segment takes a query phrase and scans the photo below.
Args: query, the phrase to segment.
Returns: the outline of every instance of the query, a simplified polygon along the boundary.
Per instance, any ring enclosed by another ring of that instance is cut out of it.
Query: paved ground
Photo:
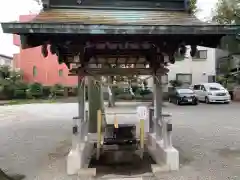
[[[10,173],[18,173],[26,175],[28,180],[44,180],[48,179],[55,180],[66,180],[68,179],[65,173],[65,162],[63,157],[66,155],[71,144],[71,117],[77,115],[77,104],[35,104],[33,105],[8,106],[0,107],[0,167],[7,170]],[[240,114],[240,104],[233,104],[227,105],[209,105],[201,104],[198,106],[176,106],[171,104],[163,109],[168,112],[171,112],[173,116],[174,132],[173,142],[180,152],[180,156],[181,168],[179,172],[165,173],[158,174],[160,180],[202,180],[224,180],[228,179],[235,180],[240,179],[240,122],[239,118]],[[126,108],[130,111],[134,111],[134,105],[125,104],[120,106]]]

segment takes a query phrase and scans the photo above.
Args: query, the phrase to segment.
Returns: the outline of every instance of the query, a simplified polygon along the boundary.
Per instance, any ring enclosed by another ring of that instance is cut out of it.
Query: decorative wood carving
[[[148,64],[152,68],[155,73],[160,69],[166,66],[170,63],[175,64],[175,53],[186,54],[186,48],[185,44],[180,41],[162,41],[157,43],[153,41],[108,41],[93,41],[84,41],[80,43],[75,43],[70,41],[63,43],[54,43],[50,44],[50,52],[57,55],[59,63],[65,63],[69,69],[72,63],[79,67],[84,68],[88,67],[89,64],[94,64],[98,65],[107,66],[114,64],[118,67],[125,66],[129,64],[133,64],[135,66],[141,63],[145,68]],[[42,45],[42,51],[45,58],[48,54],[47,50],[46,45]],[[75,56],[79,56],[79,59],[73,58]],[[193,53],[195,46],[192,46]]]

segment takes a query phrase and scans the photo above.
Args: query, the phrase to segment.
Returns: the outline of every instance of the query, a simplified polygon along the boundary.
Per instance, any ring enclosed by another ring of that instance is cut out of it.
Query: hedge
[[[77,87],[65,87],[59,84],[55,84],[54,86],[43,86],[42,84],[38,83],[27,84],[22,82],[20,82],[12,86],[6,86],[6,87],[0,94],[0,100],[22,99],[45,99],[54,98],[73,97],[77,96],[78,92],[78,91]],[[115,87],[113,88],[114,98],[116,101],[120,100],[124,100],[151,101],[153,98],[153,93],[149,90],[147,89],[143,90],[140,88],[135,87],[133,88],[134,96],[129,93],[131,92],[125,92],[123,88],[119,88]],[[108,100],[108,92],[103,92],[103,96],[104,100]],[[86,99],[88,100],[88,87],[86,87],[85,92]],[[164,93],[163,98],[164,96],[164,100],[168,100],[168,93]]]

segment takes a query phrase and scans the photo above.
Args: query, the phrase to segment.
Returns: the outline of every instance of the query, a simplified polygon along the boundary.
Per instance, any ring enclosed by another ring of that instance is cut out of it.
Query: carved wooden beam
[[[169,70],[167,68],[161,67],[154,72],[154,70],[151,68],[79,68],[81,69],[75,68],[71,69],[69,75],[73,76],[78,74],[83,76],[90,75],[90,76],[94,74],[95,75],[114,76],[121,75],[119,76],[136,75],[151,75],[155,73],[159,75],[163,75],[167,73],[168,73]]]

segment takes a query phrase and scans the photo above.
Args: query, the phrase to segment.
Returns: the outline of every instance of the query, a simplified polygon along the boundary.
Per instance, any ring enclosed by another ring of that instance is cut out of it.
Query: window
[[[33,66],[33,75],[34,77],[37,76],[37,70],[36,66]]]
[[[193,91],[190,89],[179,89],[176,91],[180,94],[193,94]]]
[[[198,50],[193,58],[193,60],[199,59],[204,60],[202,59],[207,59],[207,50]]]
[[[211,83],[216,82],[216,77],[214,75],[210,75],[209,77],[208,75],[208,82]]]
[[[176,74],[176,80],[182,82],[184,84],[192,84],[192,74]]]
[[[200,89],[202,89],[200,90],[206,91],[206,89],[202,84]]]
[[[200,90],[200,87],[202,86],[198,85],[194,85],[193,89],[196,90]]]
[[[59,71],[59,76],[62,77],[63,75],[63,70],[61,68]]]

